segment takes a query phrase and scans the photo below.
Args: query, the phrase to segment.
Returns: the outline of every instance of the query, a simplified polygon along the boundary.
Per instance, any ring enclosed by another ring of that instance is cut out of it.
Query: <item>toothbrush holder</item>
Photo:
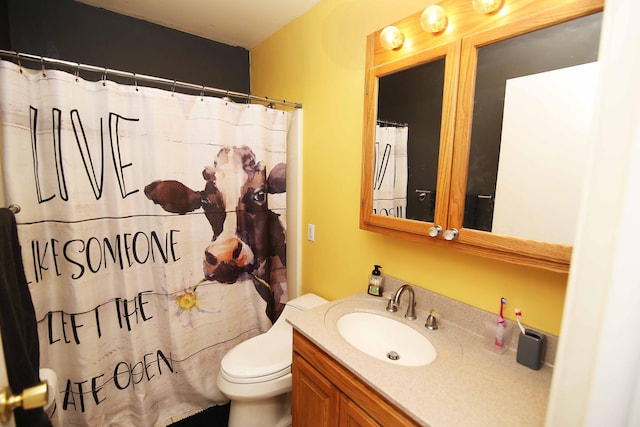
[[[544,362],[544,356],[546,344],[546,340],[544,335],[538,332],[529,329],[525,329],[525,334],[520,333],[519,335],[517,351],[517,362],[534,370],[539,370]]]
[[[503,354],[509,348],[509,344],[511,341],[511,336],[513,327],[511,323],[506,322],[504,326],[503,335],[502,346],[496,346],[496,335],[497,321],[489,321],[485,323],[484,333],[483,335],[485,343],[487,349],[496,354]]]

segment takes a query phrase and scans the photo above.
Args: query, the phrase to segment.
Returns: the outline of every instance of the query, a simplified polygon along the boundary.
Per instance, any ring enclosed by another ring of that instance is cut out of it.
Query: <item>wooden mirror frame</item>
[[[605,0],[506,0],[501,10],[489,16],[474,11],[470,0],[442,0],[439,4],[447,12],[449,27],[440,34],[426,33],[420,26],[421,11],[393,24],[405,35],[405,44],[396,50],[385,50],[379,42],[380,30],[368,35],[365,70],[365,93],[360,228],[406,239],[454,249],[459,251],[558,272],[568,273],[572,250],[570,246],[542,242],[463,228],[464,204],[474,102],[477,48],[602,11]],[[445,58],[445,77],[434,223],[373,214],[373,188],[375,131],[377,116],[378,78],[440,58]],[[434,238],[429,236],[429,229],[437,224],[444,229],[456,228],[459,233],[457,239],[448,241],[439,236]]]

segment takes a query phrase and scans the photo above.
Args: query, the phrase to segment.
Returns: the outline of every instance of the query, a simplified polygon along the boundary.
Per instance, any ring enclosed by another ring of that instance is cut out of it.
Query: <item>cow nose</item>
[[[217,257],[205,250],[205,263],[210,264],[208,265],[215,266],[218,262]]]
[[[205,250],[205,254],[203,264],[204,275],[207,280],[214,280],[223,283],[235,283],[240,275],[249,270],[254,261],[253,250],[241,240],[236,237],[233,237],[222,240],[217,240],[209,245]]]

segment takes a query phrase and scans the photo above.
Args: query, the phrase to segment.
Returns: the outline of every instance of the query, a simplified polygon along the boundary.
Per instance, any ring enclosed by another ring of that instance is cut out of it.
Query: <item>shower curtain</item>
[[[381,215],[406,218],[408,168],[407,163],[407,149],[408,127],[387,126],[378,124],[376,128],[376,139],[374,173],[373,204],[374,213]]]
[[[227,402],[215,385],[221,358],[232,346],[267,330],[280,313],[287,298],[286,267],[286,153],[288,130],[295,115],[258,105],[238,104],[211,97],[187,95],[109,81],[89,82],[63,71],[30,70],[5,61],[0,61],[0,135],[3,180],[7,204],[21,205],[22,211],[16,216],[25,270],[38,321],[42,367],[52,368],[58,375],[57,403],[65,426],[149,426],[181,413]]]

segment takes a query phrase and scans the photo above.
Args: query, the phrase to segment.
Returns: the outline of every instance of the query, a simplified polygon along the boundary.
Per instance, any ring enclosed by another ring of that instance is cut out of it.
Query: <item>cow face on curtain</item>
[[[157,180],[147,185],[144,190],[147,197],[167,211],[184,215],[197,209],[203,210],[212,230],[211,242],[204,248],[203,265],[204,279],[229,284],[235,283],[241,275],[248,274],[253,278],[257,291],[267,303],[267,314],[272,321],[276,320],[284,306],[280,301],[281,287],[272,287],[269,283],[280,283],[282,274],[272,273],[272,264],[278,266],[277,271],[281,271],[286,264],[286,249],[285,230],[278,214],[268,209],[267,195],[286,192],[286,164],[280,163],[273,168],[267,179],[265,162],[257,160],[252,150],[248,146],[220,148],[211,165],[204,168],[202,175],[204,179],[203,190],[196,191],[176,180]]]

